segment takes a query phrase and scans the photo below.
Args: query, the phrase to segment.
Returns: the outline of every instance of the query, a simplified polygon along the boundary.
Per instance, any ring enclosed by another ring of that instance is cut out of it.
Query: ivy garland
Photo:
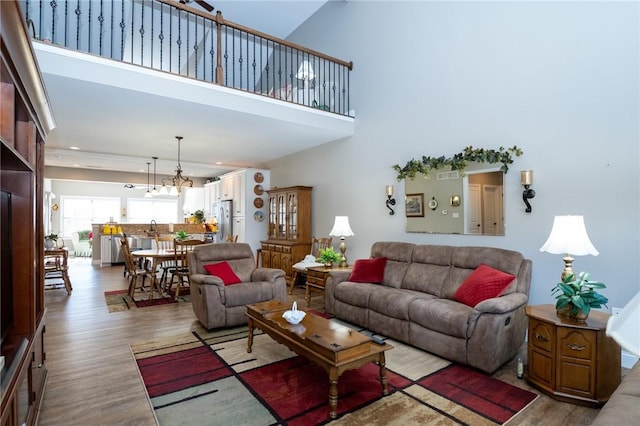
[[[513,156],[518,157],[522,155],[523,151],[516,146],[509,148],[505,148],[501,146],[498,150],[479,148],[476,149],[471,146],[467,146],[462,152],[456,154],[450,158],[443,156],[439,157],[423,156],[421,161],[413,159],[407,162],[405,166],[401,168],[398,164],[391,166],[397,173],[397,181],[408,178],[413,180],[418,172],[426,176],[431,170],[443,168],[449,166],[453,170],[463,170],[466,166],[467,162],[492,163],[502,163],[501,170],[506,174],[508,170],[508,166],[513,163]]]

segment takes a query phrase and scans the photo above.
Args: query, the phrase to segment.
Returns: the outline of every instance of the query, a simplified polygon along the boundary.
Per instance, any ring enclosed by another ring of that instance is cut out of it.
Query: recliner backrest
[[[202,265],[227,261],[242,283],[251,281],[251,276],[255,268],[255,261],[252,249],[250,245],[246,243],[224,243],[218,243],[204,244],[194,247],[193,251],[189,253],[189,266],[191,274],[208,274]]]

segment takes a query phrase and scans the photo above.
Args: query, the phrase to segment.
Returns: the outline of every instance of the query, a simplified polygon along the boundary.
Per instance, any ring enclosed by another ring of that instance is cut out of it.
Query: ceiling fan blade
[[[209,12],[212,12],[214,9],[214,7],[202,0],[196,0],[194,1]]]

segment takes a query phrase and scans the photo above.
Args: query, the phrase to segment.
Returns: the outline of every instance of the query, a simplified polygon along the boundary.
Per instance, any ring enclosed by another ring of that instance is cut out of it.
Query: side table
[[[528,383],[555,399],[567,402],[594,407],[602,406],[621,382],[621,351],[619,345],[612,339],[605,335],[606,324],[610,315],[604,312],[592,310],[586,322],[571,321],[557,316],[555,305],[526,306],[525,311],[529,319],[526,379]]]
[[[324,293],[326,282],[329,277],[331,271],[351,271],[352,267],[348,266],[344,267],[325,267],[321,266],[319,267],[310,267],[306,269],[307,276],[305,296],[305,300],[307,301],[307,306],[310,306],[311,292],[311,288],[317,289]]]

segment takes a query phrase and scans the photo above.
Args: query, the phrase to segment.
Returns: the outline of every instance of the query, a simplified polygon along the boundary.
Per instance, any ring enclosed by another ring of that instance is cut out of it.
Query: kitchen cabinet
[[[526,306],[526,313],[529,319],[526,380],[532,385],[555,399],[567,402],[596,407],[603,405],[619,384],[621,379],[621,351],[616,342],[605,334],[606,326],[609,314],[592,309],[586,322],[577,322],[557,317],[555,305]]]

